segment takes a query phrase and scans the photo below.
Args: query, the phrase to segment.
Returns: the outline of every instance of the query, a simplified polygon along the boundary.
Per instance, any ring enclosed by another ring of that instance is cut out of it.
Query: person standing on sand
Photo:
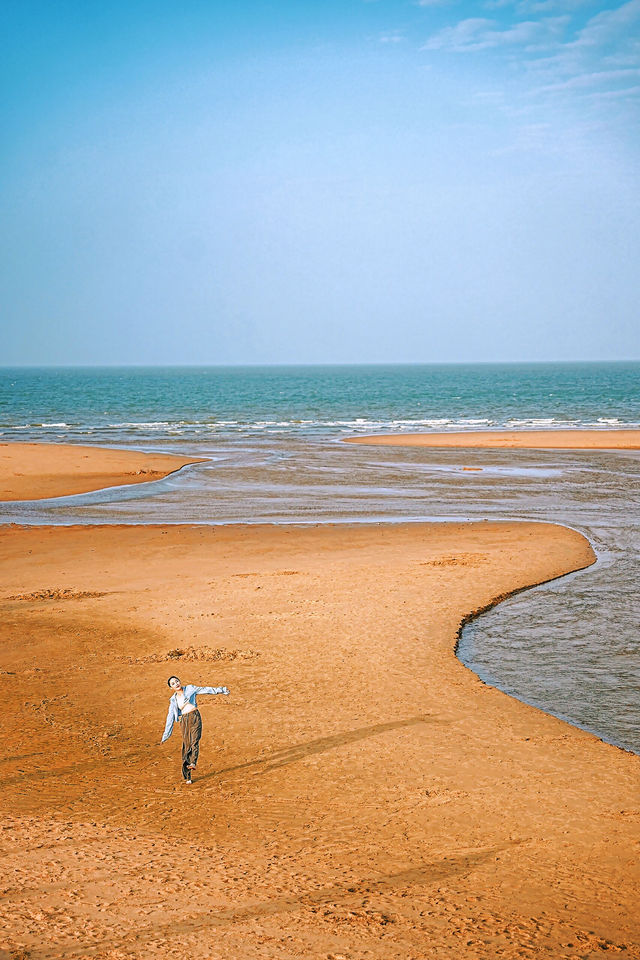
[[[171,735],[175,721],[180,721],[182,729],[182,776],[187,785],[192,784],[192,773],[196,768],[199,751],[199,743],[202,732],[202,718],[197,706],[197,695],[212,694],[218,694],[229,695],[228,687],[201,687],[189,684],[183,687],[178,677],[172,676],[167,681],[168,685],[173,691],[169,704],[169,708],[164,731],[161,742],[165,742]]]

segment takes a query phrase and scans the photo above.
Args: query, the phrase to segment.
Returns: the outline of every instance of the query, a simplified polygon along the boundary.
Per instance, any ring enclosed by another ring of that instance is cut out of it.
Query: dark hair
[[[171,681],[172,679],[176,679],[178,680],[180,679],[176,676],[172,676],[168,678],[167,683],[170,687]]]

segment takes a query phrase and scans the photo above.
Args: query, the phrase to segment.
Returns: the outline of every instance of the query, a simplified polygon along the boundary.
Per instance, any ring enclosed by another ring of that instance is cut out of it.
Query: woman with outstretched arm
[[[192,773],[196,768],[199,751],[199,743],[202,732],[202,718],[197,706],[197,695],[214,694],[229,695],[228,687],[202,687],[190,684],[183,686],[177,676],[171,676],[167,682],[173,693],[170,699],[168,714],[161,743],[167,740],[171,735],[175,721],[179,721],[182,728],[182,774],[185,784],[189,785],[192,781]]]

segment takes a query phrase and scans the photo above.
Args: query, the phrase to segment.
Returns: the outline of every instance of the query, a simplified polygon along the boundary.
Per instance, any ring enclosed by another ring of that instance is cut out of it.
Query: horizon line
[[[483,366],[500,365],[505,366],[553,364],[562,365],[636,364],[640,362],[640,358],[613,359],[590,359],[521,360],[401,361],[366,361],[356,362],[350,361],[328,362],[288,362],[208,363],[113,363],[108,364],[92,363],[58,363],[50,364],[28,363],[0,364],[0,370],[15,370],[32,369],[43,370],[63,369],[67,370],[82,369],[108,370],[113,369],[233,369],[256,368],[296,368],[349,367],[405,367],[438,366]]]

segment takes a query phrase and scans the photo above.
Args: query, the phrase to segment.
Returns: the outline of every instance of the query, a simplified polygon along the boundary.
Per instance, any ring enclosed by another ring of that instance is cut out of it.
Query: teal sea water
[[[196,440],[248,432],[318,436],[328,429],[347,432],[386,429],[455,429],[561,427],[600,427],[640,424],[639,364],[516,364],[210,368],[6,369],[0,371],[0,433],[6,438],[78,439],[97,436],[118,443],[123,440],[183,437]]]
[[[246,368],[0,369],[0,439],[97,444],[181,453],[208,458],[158,482],[33,503],[0,503],[0,523],[71,523],[384,522],[457,519],[532,519],[562,523],[584,532],[594,546],[599,562],[588,570],[512,598],[465,628],[458,656],[488,682],[623,747],[640,753],[640,637],[637,590],[640,579],[640,451],[431,450],[342,444],[344,436],[389,431],[578,428],[608,429],[640,426],[640,363]]]

